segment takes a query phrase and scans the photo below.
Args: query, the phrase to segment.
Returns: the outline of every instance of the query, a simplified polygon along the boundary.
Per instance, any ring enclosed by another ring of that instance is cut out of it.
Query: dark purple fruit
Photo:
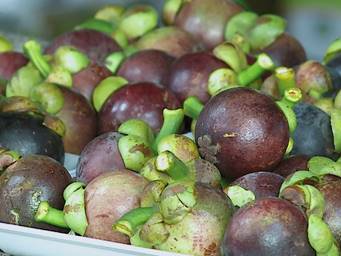
[[[79,154],[88,143],[96,136],[97,132],[97,117],[95,111],[85,97],[64,87],[59,87],[64,97],[64,104],[62,109],[58,112],[57,117],[62,120],[65,126],[66,130],[65,136],[63,137],[64,147],[66,152],[75,154]]]
[[[256,199],[259,199],[269,197],[278,197],[281,186],[285,178],[277,174],[269,172],[256,172],[254,173],[250,173],[243,176],[234,181],[231,185],[238,185],[241,187],[254,193]]]
[[[120,124],[129,119],[136,118],[141,119],[148,123],[155,132],[159,131],[163,123],[163,108],[176,109],[180,107],[180,103],[170,90],[160,88],[155,84],[147,82],[141,82],[132,84],[126,85],[113,93],[107,100],[99,112],[99,133],[103,133],[117,130]]]
[[[197,41],[202,42],[206,49],[210,49],[223,42],[224,40],[224,33],[225,27],[229,19],[234,15],[242,11],[241,7],[230,0],[193,0],[191,1],[186,1],[178,13],[175,19],[175,25],[192,34]]]
[[[118,70],[117,75],[125,78],[128,82],[132,83],[141,82],[149,82],[157,84],[161,87],[165,87],[169,74],[170,67],[175,59],[166,53],[162,51],[156,50],[142,50],[132,55],[123,62]]]
[[[302,155],[294,155],[282,160],[274,169],[274,172],[284,177],[287,177],[297,171],[302,170],[307,170],[308,166],[307,167],[308,163],[309,157]]]
[[[223,254],[231,256],[258,256],[262,255],[271,256],[285,256],[289,255],[306,256],[315,255],[314,251],[310,246],[307,235],[307,221],[303,211],[291,203],[285,200],[277,198],[265,198],[256,201],[238,210],[232,218],[229,226],[226,231],[223,243]]]
[[[287,147],[289,139],[289,134],[288,123],[283,113],[271,98],[252,89],[244,88],[240,87],[226,90],[211,98],[202,111],[197,121],[195,132],[196,141],[199,146],[200,153],[203,158],[215,164],[225,178],[238,178],[248,173],[260,171],[270,170],[278,164],[283,157]]]
[[[202,102],[207,102],[211,96],[208,93],[208,80],[211,73],[216,70],[220,68],[226,68],[227,65],[208,52],[200,52],[198,53],[193,53],[185,55],[175,61],[171,68],[169,77],[168,88],[175,93],[178,98],[182,103],[188,96],[195,96],[199,98]]]
[[[298,40],[292,36],[286,33],[284,33],[275,40],[272,44],[261,50],[261,52],[267,53],[272,59],[277,66],[293,67],[302,63],[306,61],[307,57],[306,56],[305,50]]]
[[[112,74],[106,67],[100,66],[96,64],[93,64],[73,75],[73,79],[72,90],[83,95],[89,102],[92,102],[92,94],[95,87],[104,79],[108,77]]]
[[[62,164],[64,163],[64,148],[62,138],[56,133],[43,124],[44,120],[39,116],[35,116],[23,113],[8,112],[10,113],[0,113],[0,146],[18,152],[20,155],[25,156],[34,154],[45,155],[50,157],[58,161]]]
[[[24,66],[28,63],[28,59],[21,53],[17,52],[13,52],[9,51],[10,52],[4,52],[0,53],[0,80],[9,80],[18,69]]]
[[[87,144],[83,150],[78,161],[76,169],[77,173],[76,174],[79,179],[84,182],[88,183],[95,178],[104,172],[108,172],[123,169],[125,168],[125,166],[118,148],[118,141],[121,136],[119,133],[114,132],[111,132],[100,135]]]
[[[71,181],[70,175],[62,165],[53,159],[46,156],[32,155],[21,159],[6,169],[4,173],[0,177],[0,199],[2,207],[0,209],[0,221],[7,223],[56,231],[65,232],[66,230],[42,223],[38,223],[34,221],[34,215],[41,201],[48,201],[53,208],[63,209],[64,203],[63,192],[66,187]]]
[[[67,45],[72,46],[76,48],[80,51],[86,54],[90,58],[92,62],[98,64],[103,65],[106,57],[113,52],[119,51],[121,50],[118,44],[109,36],[101,32],[95,30],[85,29],[80,30],[76,30],[69,32],[63,34],[55,38],[54,41],[50,44],[46,50],[46,54],[52,54],[61,46]]]
[[[141,50],[150,49],[160,50],[165,52],[169,55],[173,57],[178,58],[188,53],[196,52],[198,48],[198,42],[188,33],[177,27],[170,26],[168,27],[162,27],[154,30],[148,33],[138,40],[135,44],[136,47]]]

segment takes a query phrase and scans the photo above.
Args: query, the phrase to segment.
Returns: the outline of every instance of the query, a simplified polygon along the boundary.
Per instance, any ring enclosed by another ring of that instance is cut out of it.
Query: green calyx
[[[189,117],[195,120],[198,119],[199,116],[201,112],[204,107],[204,105],[198,98],[194,96],[190,96],[185,100],[183,104],[184,114]]]
[[[65,190],[63,194],[65,201],[64,210],[63,208],[65,222],[67,223],[68,227],[76,233],[82,236],[85,234],[88,225],[85,208],[85,200],[84,196],[85,192],[85,184],[80,182],[71,183]]]
[[[172,180],[170,176],[165,173],[159,172],[156,168],[156,157],[152,157],[154,158],[149,159],[141,169],[140,171],[140,175],[144,177],[146,179],[151,182],[156,181],[160,181],[166,184],[168,184],[172,182]]]
[[[165,223],[164,222],[163,217],[160,213],[156,212],[151,217],[142,227],[139,234],[141,239],[142,239],[148,243],[152,244],[153,246],[162,244],[163,243],[167,240],[170,234],[166,227]]]
[[[210,74],[208,81],[208,93],[212,96],[213,96],[225,89],[231,88],[237,85],[237,77],[236,73],[232,70],[227,68],[222,68],[214,71]]]
[[[95,88],[92,95],[92,100],[94,107],[95,108],[97,112],[99,112],[103,105],[112,93],[113,93],[125,85],[129,83],[127,80],[121,77],[117,76],[111,76],[102,80]]]
[[[111,23],[112,25],[116,25],[119,21],[125,9],[122,6],[118,5],[107,5],[100,9],[95,13],[94,18],[98,20],[102,20]]]
[[[164,152],[168,151],[172,153],[184,163],[186,164],[200,157],[198,149],[194,141],[187,137],[183,135],[172,134],[165,137],[161,140],[160,141],[157,146],[157,151],[160,155],[163,151]]]
[[[255,200],[256,198],[253,192],[245,189],[237,185],[233,185],[235,186],[229,186],[224,189],[224,193],[230,198],[234,206],[241,207]]]
[[[45,114],[45,119],[44,117],[43,125],[47,127],[52,130],[59,135],[59,136],[64,137],[66,132],[66,128],[64,123],[62,120],[55,116],[47,114]]]
[[[83,53],[79,51],[75,48],[71,46],[60,46],[56,51],[54,55],[54,60],[55,64],[61,66],[72,74],[74,74],[80,71],[88,66],[90,62],[89,58]]]
[[[286,179],[282,184],[280,190],[280,194],[281,194],[283,190],[290,186],[298,185],[303,184],[307,181],[318,181],[318,177],[313,173],[309,171],[301,170],[299,171],[297,171]]]
[[[111,37],[118,43],[121,48],[125,48],[129,46],[129,41],[125,34],[121,30],[117,29],[116,29],[111,33]]]
[[[157,205],[160,201],[161,195],[168,183],[161,180],[153,180],[155,181],[151,181],[145,188],[142,195],[140,205],[142,207],[153,207]]]
[[[67,69],[62,66],[57,65],[53,65],[52,68],[51,72],[46,79],[46,82],[56,84],[69,88],[71,88],[73,84],[73,78],[71,73]]]
[[[49,64],[42,54],[42,50],[41,46],[38,42],[34,40],[29,40],[31,41],[27,41],[24,45],[24,51],[36,68],[38,69],[42,76],[46,78],[49,74],[51,72],[51,68]]]
[[[158,22],[158,13],[153,7],[145,5],[138,5],[128,9],[124,12],[118,25],[119,30],[125,33],[125,34],[129,40],[135,39],[141,36],[150,31],[156,27]]]
[[[308,162],[308,168],[310,172],[317,176],[321,176],[330,174],[333,175],[337,176],[341,178],[341,162],[337,161],[338,162],[334,162],[333,160],[326,157],[325,157],[316,156],[311,158]]]
[[[42,222],[55,226],[63,228],[68,228],[68,226],[65,221],[63,211],[56,209],[51,207],[47,201],[41,201],[35,214],[34,218],[36,222]]]
[[[152,130],[148,124],[144,121],[140,119],[130,119],[123,123],[122,123],[118,129],[118,132],[125,135],[131,135],[140,137],[144,139],[147,145],[151,145],[153,143],[154,139],[154,135]]]
[[[331,60],[338,54],[341,52],[341,38],[338,38],[330,44],[325,53],[324,59],[323,60],[324,64],[328,63]]]
[[[213,51],[214,56],[229,65],[234,72],[238,73],[245,69],[247,66],[247,59],[245,54],[239,46],[230,42],[226,42],[224,43],[219,45],[214,48]]]
[[[285,156],[288,156],[291,152],[293,148],[294,144],[294,141],[292,137],[290,137],[289,140],[288,145],[286,149]]]
[[[159,205],[161,214],[162,214],[165,223],[170,224],[175,224],[181,221],[191,210],[195,206],[196,202],[195,191],[195,186],[193,182],[185,183],[181,183],[177,183],[171,184],[166,187],[162,193],[161,197],[161,201]]]
[[[119,52],[114,52],[106,57],[105,62],[105,66],[114,74],[115,74],[119,67],[126,57],[125,53],[121,51],[117,51]]]
[[[256,50],[263,49],[268,46],[275,41],[277,37],[278,37],[285,32],[287,23],[285,19],[276,15],[266,14],[259,17],[255,26],[250,30],[249,39],[250,44],[252,49]]]
[[[58,87],[59,86],[49,83],[43,83],[35,87],[31,90],[30,97],[33,102],[38,102],[48,114],[55,114],[57,113],[63,108],[64,104],[64,97],[61,91]]]
[[[5,98],[7,97],[0,98],[0,112],[26,112],[41,113],[42,111],[39,105],[28,98],[23,96],[12,96],[12,97]]]
[[[341,109],[333,109],[330,114],[331,120],[331,124],[334,137],[334,143],[335,151],[339,153],[341,153]]]
[[[40,73],[34,66],[29,64],[19,69],[10,80],[6,87],[6,97],[21,96],[25,97],[29,97],[30,95],[31,89],[38,85],[39,84],[43,81],[43,78]]]
[[[139,207],[141,208],[136,208],[123,215],[122,217],[113,224],[113,230],[118,231],[131,237],[135,234],[140,226],[147,222],[156,211],[156,209],[152,207]]]
[[[76,26],[75,28],[76,30],[85,29],[89,29],[98,31],[109,35],[112,33],[113,29],[113,25],[109,22],[102,19],[92,18],[90,18],[81,24]]]
[[[11,42],[6,38],[5,37],[0,35],[0,53],[4,52],[11,51],[13,50],[13,46]]]
[[[178,14],[186,0],[166,0],[163,6],[163,22],[164,20],[165,24],[170,25],[174,23],[175,21],[176,15]]]

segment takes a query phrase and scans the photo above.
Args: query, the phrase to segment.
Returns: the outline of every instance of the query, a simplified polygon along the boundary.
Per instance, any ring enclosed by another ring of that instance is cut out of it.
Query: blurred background
[[[160,10],[164,0],[146,0],[142,1],[138,0],[82,0],[0,0],[0,33],[6,33],[12,40],[17,38],[16,34],[28,37],[37,37],[43,40],[47,41],[64,31],[72,29],[74,26],[84,21],[96,12],[95,11],[103,5],[112,3],[126,5],[130,5],[136,3],[147,3],[152,4]],[[341,35],[341,0],[234,0],[248,5],[250,9],[260,13],[274,13],[282,15],[286,17],[288,21],[288,31],[300,40],[303,44],[308,54],[309,58],[320,60],[329,43]],[[17,46],[21,43],[19,39]]]

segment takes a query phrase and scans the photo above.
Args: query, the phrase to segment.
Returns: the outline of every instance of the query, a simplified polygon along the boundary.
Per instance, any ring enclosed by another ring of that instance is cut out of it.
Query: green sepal
[[[232,185],[234,186],[229,186],[224,189],[224,193],[230,198],[234,206],[241,207],[255,200],[256,198],[253,192],[249,190],[247,190],[243,188],[238,185]]]

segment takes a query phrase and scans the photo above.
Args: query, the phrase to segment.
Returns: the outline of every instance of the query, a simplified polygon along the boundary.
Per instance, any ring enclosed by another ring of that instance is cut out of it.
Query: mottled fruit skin
[[[174,58],[178,58],[188,53],[196,52],[199,49],[198,42],[193,38],[191,34],[177,27],[173,26],[164,27],[158,28],[146,34],[138,40],[135,44],[136,47],[141,50],[150,49],[160,50],[165,52]]]
[[[302,170],[306,170],[308,169],[308,165],[309,157],[304,155],[294,155],[282,160],[274,169],[274,172],[286,178],[287,177],[297,171]]]
[[[282,112],[271,98],[252,89],[244,88],[243,87],[226,90],[211,98],[200,114],[196,125],[195,136],[201,156],[205,159],[215,164],[225,178],[230,178],[235,179],[249,173],[270,170],[280,162],[283,157],[287,147],[289,139],[289,132],[287,120]]]
[[[341,200],[340,196],[341,194],[341,178],[334,176],[325,176],[320,183],[319,182],[316,186],[322,193],[324,197],[325,201],[325,211],[323,219],[327,223],[340,247],[341,245]]]
[[[192,0],[185,3],[175,18],[175,25],[192,34],[195,39],[203,44],[206,49],[210,49],[223,42],[224,40],[224,33],[225,27],[229,19],[234,15],[242,11],[241,7],[230,0]]]
[[[43,125],[43,118],[36,116],[32,116],[25,113],[16,113],[0,113],[0,146],[17,152],[23,156],[34,154],[46,155],[58,161],[62,164],[64,163],[64,148],[62,138],[55,132]]]
[[[168,79],[170,67],[175,59],[166,53],[162,51],[156,50],[142,50],[132,55],[123,62],[117,72],[117,75],[125,78],[128,82],[132,83],[141,82],[149,82],[157,84],[161,87],[164,88]]]
[[[92,95],[93,91],[98,84],[104,79],[108,77],[113,74],[106,68],[107,67],[96,65],[98,64],[91,64],[86,68],[73,75],[73,83],[71,89],[76,92],[81,94],[90,102],[92,102]]]
[[[181,222],[173,225],[166,225],[166,229],[170,232],[170,235],[166,241],[160,245],[155,247],[156,249],[198,256],[217,256],[221,255],[220,250],[221,243],[223,238],[225,229],[229,222],[233,212],[233,207],[231,202],[222,191],[203,184],[197,183],[195,188],[196,190],[197,201],[194,207],[185,217]]]
[[[199,52],[197,53],[187,54],[176,60],[172,66],[170,72],[168,84],[168,88],[175,93],[178,98],[182,103],[188,96],[196,96],[204,103],[210,99],[210,95],[208,93],[208,80],[211,73],[216,70],[222,68],[227,68],[226,64],[215,57],[211,54],[207,52]]]
[[[313,256],[315,253],[308,242],[307,231],[307,221],[303,212],[296,206],[285,200],[277,198],[265,198],[256,201],[238,210],[231,219],[230,224],[226,231],[222,248],[225,255],[232,256],[258,256],[262,255],[271,256],[285,256],[289,255],[296,256]]]
[[[64,205],[63,191],[71,181],[71,176],[61,164],[49,157],[37,155],[30,155],[19,160],[14,164],[7,168],[4,173],[0,176],[0,199],[2,207],[0,209],[0,221],[7,223],[43,229],[55,231],[66,232],[66,230],[43,223],[38,223],[34,221],[34,215],[41,201],[48,201],[52,207],[62,210]]]
[[[124,163],[120,154],[118,147],[118,141],[121,136],[119,133],[113,132],[108,132],[97,137],[87,144],[83,150],[78,161],[76,169],[76,177],[86,183],[88,183],[95,178],[101,174],[105,172],[120,170],[125,168]]]
[[[243,176],[234,181],[231,185],[238,185],[241,187],[254,193],[256,199],[259,199],[269,197],[278,197],[281,186],[285,178],[277,174],[269,172],[256,172],[254,173],[250,173]]]
[[[28,63],[28,60],[22,53],[11,51],[7,52],[0,53],[0,79],[5,80],[10,80],[11,78],[18,69],[24,66]]]
[[[277,66],[293,67],[298,65],[306,61],[307,57],[304,49],[300,42],[295,38],[287,33],[283,33],[282,35],[277,38],[274,42],[262,50],[260,51],[267,53],[273,60]]]
[[[292,152],[291,150],[291,155],[305,155],[309,157],[318,156],[334,157],[334,151],[333,134],[330,121],[330,117],[323,111],[313,105],[303,102],[298,104],[294,107],[294,111],[296,115],[297,121],[297,126],[293,134],[294,144]]]
[[[85,192],[85,197],[86,213],[88,222],[88,226],[86,230],[85,236],[98,239],[128,244],[129,242],[129,237],[117,231],[113,231],[112,226],[121,216],[133,209],[139,207],[141,195],[145,186],[147,185],[147,181],[143,177],[136,173],[126,170],[118,170],[120,171],[104,173],[93,180],[87,185]]]
[[[163,123],[163,108],[176,109],[180,107],[180,104],[176,97],[168,89],[163,89],[152,83],[146,82],[141,82],[132,84],[126,85],[115,92],[110,96],[102,107],[99,113],[99,134],[111,131],[117,131],[120,124],[129,119],[138,118],[143,120],[148,123],[155,132],[159,131]]]
[[[60,87],[61,90],[64,96],[64,105],[62,109],[58,112],[57,117],[62,120],[66,128],[66,132],[63,138],[64,146],[66,152],[76,154],[80,154],[84,147],[96,136],[97,132],[97,117],[95,111],[85,97],[66,88]]]
[[[98,64],[103,65],[106,57],[113,52],[120,51],[121,49],[117,43],[110,37],[104,33],[95,30],[85,29],[80,30],[76,30],[65,33],[55,38],[53,42],[49,45],[45,51],[48,54],[52,54],[61,46],[67,45],[72,46],[84,53],[90,58],[92,62]]]

